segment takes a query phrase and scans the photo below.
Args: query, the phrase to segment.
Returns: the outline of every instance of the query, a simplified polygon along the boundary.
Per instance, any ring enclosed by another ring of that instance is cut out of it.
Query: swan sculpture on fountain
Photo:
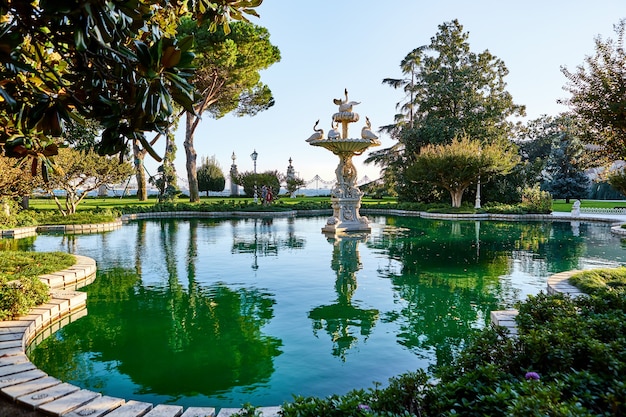
[[[366,125],[362,128],[361,135],[362,139],[370,140],[370,141],[374,142],[378,140],[378,136],[372,132],[371,127],[371,123],[368,117],[366,115]]]
[[[324,138],[324,130],[320,128],[321,129],[317,129],[317,125],[319,124],[319,118],[314,125],[313,128],[314,132],[315,131],[306,141],[310,143],[311,142],[321,140],[325,139]]]

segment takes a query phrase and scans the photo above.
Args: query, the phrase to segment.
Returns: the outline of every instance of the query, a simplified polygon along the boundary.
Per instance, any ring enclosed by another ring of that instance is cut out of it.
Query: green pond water
[[[294,394],[323,396],[371,386],[403,372],[446,363],[463,344],[471,331],[489,325],[489,311],[509,308],[529,294],[545,291],[547,276],[563,270],[622,264],[626,255],[619,239],[611,235],[607,224],[552,222],[492,222],[427,220],[418,218],[371,216],[372,233],[332,239],[320,233],[326,217],[230,220],[151,220],[131,222],[116,231],[91,235],[42,235],[15,243],[23,249],[41,251],[62,250],[95,258],[98,265],[97,281],[83,289],[88,293],[87,314],[28,350],[30,358],[42,370],[62,380],[112,396],[157,403],[174,403],[186,406],[237,407],[247,402],[260,406],[280,405]]]

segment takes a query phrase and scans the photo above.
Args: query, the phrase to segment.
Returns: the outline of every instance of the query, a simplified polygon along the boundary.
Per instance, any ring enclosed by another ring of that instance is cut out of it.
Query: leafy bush
[[[49,290],[47,286],[36,277],[23,278],[18,281],[14,281],[7,284],[0,285],[0,320],[4,320],[11,319],[17,316],[25,314],[33,307],[45,303],[49,298]]]
[[[37,276],[67,268],[75,263],[75,257],[67,253],[59,252],[40,253],[13,251],[2,251],[0,255],[0,320],[10,319],[19,315],[25,314],[33,307],[47,301],[49,297],[49,288],[39,280]]]
[[[541,191],[538,185],[531,187],[526,187],[522,193],[522,205],[526,207],[529,213],[540,213],[549,214],[552,210],[552,197],[550,193],[546,191]]]

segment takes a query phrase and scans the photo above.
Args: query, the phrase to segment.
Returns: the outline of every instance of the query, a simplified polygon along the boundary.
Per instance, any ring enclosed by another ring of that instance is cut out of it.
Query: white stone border
[[[70,234],[77,234],[94,233],[119,229],[123,223],[121,219],[119,219],[112,222],[93,224],[61,225],[46,225],[23,227],[12,229],[4,229],[0,230],[0,238],[13,238],[17,239],[37,235],[37,233],[48,232],[56,232]]]

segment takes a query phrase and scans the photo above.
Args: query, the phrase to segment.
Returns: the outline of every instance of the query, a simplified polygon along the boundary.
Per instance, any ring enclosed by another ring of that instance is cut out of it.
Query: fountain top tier
[[[361,138],[350,138],[348,134],[348,128],[349,124],[359,121],[359,114],[353,111],[353,107],[361,103],[360,102],[350,101],[348,97],[348,90],[344,89],[344,99],[333,99],[334,104],[338,105],[338,112],[332,115],[331,128],[325,136],[323,128],[318,128],[319,119],[313,127],[314,133],[307,140],[311,145],[324,147],[336,154],[349,153],[358,155],[364,152],[368,147],[381,145],[378,136],[371,130],[371,123],[368,117],[366,117],[366,122],[361,131]],[[341,124],[341,130],[339,130],[339,124]]]

